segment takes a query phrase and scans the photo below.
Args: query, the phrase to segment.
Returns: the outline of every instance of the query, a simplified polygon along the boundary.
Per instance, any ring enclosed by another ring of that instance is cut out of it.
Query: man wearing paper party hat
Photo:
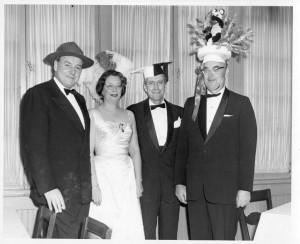
[[[158,224],[158,239],[167,240],[172,240],[177,239],[177,235],[179,215],[179,208],[180,204],[175,195],[174,175],[175,152],[182,116],[183,108],[168,102],[164,97],[166,87],[168,80],[168,66],[171,62],[164,62],[147,66],[133,72],[144,74],[144,83],[143,87],[148,96],[146,100],[130,106],[127,108],[134,113],[136,120],[138,136],[142,160],[142,173],[144,193],[140,199],[142,211],[143,221],[146,239],[156,239],[156,228]]]
[[[238,211],[250,202],[250,193],[253,187],[253,183],[257,134],[256,120],[252,106],[248,97],[241,95],[229,90],[225,85],[228,72],[228,61],[231,57],[232,52],[238,50],[237,54],[243,54],[248,43],[239,42],[242,47],[238,49],[225,37],[221,35],[220,39],[212,44],[210,42],[197,48],[197,55],[201,65],[198,73],[197,86],[195,96],[187,99],[184,109],[184,116],[182,121],[176,153],[175,170],[176,195],[180,201],[188,205],[189,222],[191,239],[198,240],[234,240],[236,234]],[[235,20],[226,19],[224,23],[225,33],[232,34],[237,31],[231,30],[230,23]],[[240,32],[240,39],[249,41],[249,32]]]

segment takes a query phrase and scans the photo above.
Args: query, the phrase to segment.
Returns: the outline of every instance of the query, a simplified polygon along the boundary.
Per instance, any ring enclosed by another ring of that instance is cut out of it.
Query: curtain
[[[24,175],[23,166],[20,158],[19,135],[19,108],[21,97],[21,84],[26,82],[25,66],[24,63],[25,59],[24,24],[25,10],[24,6],[15,6],[5,5],[4,11],[5,17],[5,25],[4,36],[5,44],[4,55],[5,59],[4,68],[4,145],[4,155],[3,170],[6,174],[3,174],[3,183],[6,188],[14,189],[24,185],[26,185],[26,178]]]
[[[171,17],[171,6],[113,6],[112,41],[112,49],[133,61],[135,70],[155,63],[169,61],[170,59]],[[132,74],[132,77],[127,87],[126,94],[121,101],[121,106],[126,107],[131,104],[139,102],[143,100],[147,97],[143,89],[143,77],[142,73]],[[169,84],[166,93],[166,99],[170,99],[170,87],[173,84]]]
[[[19,142],[19,108],[22,95],[31,87],[42,82],[49,80],[52,76],[50,66],[43,63],[43,59],[49,54],[55,51],[58,46],[64,42],[75,41],[81,48],[86,56],[90,57],[94,57],[95,53],[95,14],[96,8],[93,6],[59,5],[5,5],[5,56],[6,60],[5,65],[5,112],[4,116],[5,120],[5,136],[4,159],[4,185],[6,189],[13,188],[29,188],[20,157]],[[76,89],[86,97],[88,107],[94,106],[88,90],[85,86],[81,86]]]
[[[281,173],[290,171],[291,157],[291,131],[292,115],[291,111],[292,107],[292,50],[293,26],[292,22],[293,18],[293,11],[292,7],[244,7],[244,21],[247,26],[251,26],[255,33],[255,38],[251,54],[245,63],[244,90],[245,94],[250,97],[257,117],[258,135],[258,139],[256,161],[256,172],[265,173]]]
[[[292,7],[245,7],[239,6],[235,7],[217,6],[178,6],[178,53],[179,59],[178,64],[180,72],[179,91],[179,104],[183,105],[186,98],[193,95],[194,91],[196,76],[194,71],[197,64],[193,56],[188,56],[191,50],[190,37],[187,31],[187,23],[196,23],[196,18],[204,18],[209,11],[215,8],[220,9],[222,7],[229,16],[236,16],[240,24],[245,28],[251,28],[255,34],[255,39],[251,49],[251,54],[245,59],[241,60],[241,63],[231,60],[229,66],[230,77],[227,86],[233,90],[249,97],[254,108],[256,116],[258,129],[258,137],[255,172],[258,173],[285,173],[290,171],[291,155],[291,96],[292,74]]]

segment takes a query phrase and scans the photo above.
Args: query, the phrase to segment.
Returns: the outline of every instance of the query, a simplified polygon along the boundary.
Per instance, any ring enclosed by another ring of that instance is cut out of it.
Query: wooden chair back
[[[261,214],[262,213],[257,212],[253,212],[246,216],[244,212],[244,209],[241,208],[239,214],[238,212],[239,218],[238,220],[240,225],[242,237],[243,240],[251,240],[249,232],[248,225],[246,224],[257,226],[259,222]],[[267,209],[268,210],[273,208],[272,204],[271,191],[270,189],[266,189],[264,190],[259,190],[251,192],[251,198],[250,202],[253,202],[266,201]],[[254,229],[254,233],[255,235],[255,231]]]
[[[38,211],[34,229],[33,234],[33,238],[48,238],[46,239],[52,238],[56,219],[56,213],[55,213],[51,211],[45,206],[41,206]]]
[[[80,239],[111,239],[112,231],[113,230],[103,223],[94,219],[90,217],[86,217],[83,225]]]

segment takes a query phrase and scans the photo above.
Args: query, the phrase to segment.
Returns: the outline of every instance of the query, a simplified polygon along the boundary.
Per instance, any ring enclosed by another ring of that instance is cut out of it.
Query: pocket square
[[[175,122],[174,120],[174,128],[179,128],[181,124],[181,119],[179,116],[178,118]]]
[[[232,117],[233,115],[228,114],[224,114],[224,117]]]

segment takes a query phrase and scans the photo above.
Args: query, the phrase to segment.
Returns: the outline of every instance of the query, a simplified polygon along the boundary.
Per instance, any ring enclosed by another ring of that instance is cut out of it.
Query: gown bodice
[[[95,140],[94,151],[96,156],[109,157],[123,156],[128,155],[130,140],[131,140],[132,132],[131,124],[128,122],[121,122],[105,121],[98,113],[97,115],[94,111],[93,115],[95,119]]]

